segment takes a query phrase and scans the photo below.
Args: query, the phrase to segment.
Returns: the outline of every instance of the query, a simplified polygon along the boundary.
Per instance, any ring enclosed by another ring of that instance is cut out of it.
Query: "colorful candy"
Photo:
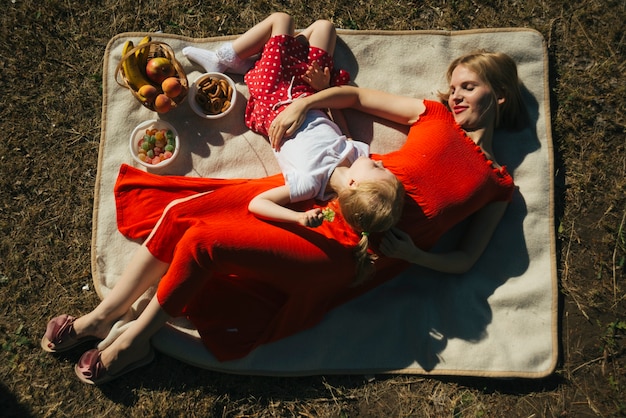
[[[139,140],[137,148],[138,158],[145,163],[155,165],[172,157],[176,147],[175,137],[172,131],[167,129],[146,129],[144,136]]]

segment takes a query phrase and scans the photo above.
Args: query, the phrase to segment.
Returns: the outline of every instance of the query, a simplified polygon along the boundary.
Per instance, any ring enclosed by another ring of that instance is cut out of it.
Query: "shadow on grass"
[[[7,387],[0,383],[0,415],[6,418],[28,418],[34,416],[29,409],[24,405],[19,402],[17,398]]]
[[[193,393],[199,397],[214,397],[215,407],[219,409],[223,402],[232,403],[254,399],[254,403],[260,406],[278,401],[297,401],[304,402],[335,397],[339,393],[350,393],[353,389],[366,388],[375,376],[354,375],[324,375],[297,377],[276,377],[227,374],[194,367],[162,354],[158,353],[156,359],[152,364],[97,388],[107,398],[114,403],[128,407],[133,407],[140,401],[140,390],[155,392],[165,392],[170,396],[185,393]],[[543,379],[504,379],[461,377],[423,376],[425,378],[447,383],[453,383],[488,394],[499,393],[504,394],[525,395],[536,392],[553,391],[566,382],[561,376],[555,374]],[[381,382],[393,379],[397,379],[398,375],[376,375],[374,380]]]

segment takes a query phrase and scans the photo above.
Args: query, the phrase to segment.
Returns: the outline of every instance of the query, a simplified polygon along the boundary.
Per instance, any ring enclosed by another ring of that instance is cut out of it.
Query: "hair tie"
[[[360,233],[362,234],[360,235],[367,237],[369,236],[369,233],[364,231]]]

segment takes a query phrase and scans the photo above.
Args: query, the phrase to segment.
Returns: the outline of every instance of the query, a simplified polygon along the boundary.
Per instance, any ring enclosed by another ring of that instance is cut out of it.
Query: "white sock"
[[[190,60],[202,66],[206,72],[225,72],[227,69],[236,74],[245,74],[254,64],[257,57],[245,59],[239,58],[232,47],[232,43],[228,42],[220,46],[216,52],[195,47],[187,46],[182,51],[185,56]]]
[[[206,72],[224,72],[228,66],[226,64],[221,62],[216,53],[212,51],[195,47],[187,46],[182,51],[185,56],[190,60],[198,64],[203,67]]]
[[[236,53],[233,48],[231,42],[229,42],[220,46],[220,47],[216,52],[217,57],[220,63],[224,63],[229,70],[234,73],[243,75],[253,66],[256,59],[254,58],[241,59]]]

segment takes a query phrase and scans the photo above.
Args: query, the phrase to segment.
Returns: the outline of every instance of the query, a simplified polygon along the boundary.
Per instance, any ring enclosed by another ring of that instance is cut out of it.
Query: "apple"
[[[149,60],[146,66],[146,74],[149,79],[154,82],[159,84],[163,82],[166,78],[171,77],[175,74],[175,69],[169,59],[162,57],[156,57]]]

